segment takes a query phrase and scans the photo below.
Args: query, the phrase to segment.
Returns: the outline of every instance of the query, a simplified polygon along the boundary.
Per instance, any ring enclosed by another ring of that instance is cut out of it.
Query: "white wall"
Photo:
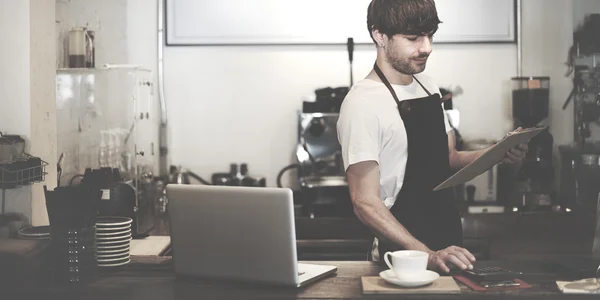
[[[226,171],[230,162],[248,162],[251,172],[267,176],[268,185],[274,185],[278,170],[295,161],[294,152],[297,140],[297,111],[302,107],[302,101],[313,96],[315,89],[328,86],[343,86],[349,84],[348,57],[345,45],[333,46],[168,47],[165,56],[166,96],[169,107],[169,117],[172,136],[171,151],[173,163],[184,165],[206,177],[216,171]],[[516,46],[512,44],[465,44],[461,45],[435,45],[426,73],[435,78],[441,86],[461,86],[466,93],[455,98],[456,106],[461,110],[461,131],[466,139],[491,138],[501,138],[512,126],[510,111],[510,78],[516,74]],[[363,78],[371,69],[375,58],[375,49],[369,45],[361,45],[355,50],[354,75],[356,80]]]
[[[550,76],[550,96],[549,119],[550,132],[554,139],[554,149],[555,187],[559,189],[560,159],[558,146],[573,143],[573,106],[571,105],[564,111],[562,107],[572,88],[572,77],[565,77],[567,69],[566,64],[568,50],[572,44],[573,20],[573,3],[579,0],[523,0],[523,7],[524,14],[523,21],[523,76]],[[540,7],[544,7],[543,13],[539,12]]]
[[[32,155],[40,157],[48,163],[44,184],[51,190],[56,187],[57,175],[56,166],[58,157],[57,156],[56,103],[56,83],[55,79],[56,69],[56,52],[54,46],[56,42],[56,32],[53,26],[55,22],[55,0],[30,0],[34,3],[30,8],[30,95],[31,139],[31,151]],[[36,184],[32,189],[32,202],[31,206],[32,224],[37,225],[48,224],[48,218],[45,203],[45,196],[41,184]]]
[[[572,43],[573,21],[572,16],[573,4],[580,0],[525,0],[522,5],[526,14],[523,20],[523,76],[551,76],[550,103],[550,129],[555,139],[555,144],[565,144],[573,141],[573,115],[572,106],[563,112],[562,107],[572,88],[572,78],[565,76],[567,69],[566,64],[568,51]],[[538,11],[540,7],[545,7],[542,14]]]
[[[165,77],[170,133],[170,157],[173,163],[182,165],[208,179],[211,173],[227,170],[230,162],[248,162],[251,173],[267,176],[268,184],[274,185],[277,172],[286,165],[294,162],[294,149],[297,137],[297,110],[301,109],[302,101],[313,97],[315,89],[328,86],[343,86],[349,83],[348,60],[345,45],[333,46],[245,46],[223,47],[165,47]],[[443,45],[436,44],[426,72],[437,80],[440,86],[461,86],[466,93],[455,98],[456,105],[461,112],[461,132],[466,139],[489,138],[501,138],[511,127],[511,77],[517,76],[516,44],[477,44]],[[570,90],[569,79],[562,77],[566,52],[570,41],[565,41],[572,31],[571,0],[564,1],[554,0],[552,6],[540,0],[524,0],[524,37],[529,41],[524,46],[524,75],[552,77],[552,89],[551,128],[557,142],[569,142],[572,138],[572,116],[560,110],[560,105]],[[142,64],[156,72],[156,1],[134,0],[123,0],[110,11],[122,7],[122,2],[127,1],[126,43],[128,63]],[[370,46],[359,45],[355,51],[354,70],[355,81],[361,78],[371,69],[376,51]],[[125,42],[114,45],[119,52]],[[568,126],[554,126],[563,120]]]
[[[30,143],[30,104],[29,100],[30,90],[30,79],[29,75],[30,67],[29,45],[30,19],[29,11],[30,7],[29,1],[1,0],[0,5],[0,34],[3,38],[3,43],[8,46],[0,47],[0,101],[1,105],[0,114],[0,132],[22,135]],[[6,212],[21,212],[30,218],[31,215],[31,192],[30,187],[6,191]]]
[[[52,188],[56,177],[56,157],[55,93],[54,76],[56,55],[53,48],[55,40],[53,27],[55,22],[54,10],[55,4],[54,0],[37,0],[29,1],[1,0],[0,5],[0,34],[3,38],[6,46],[1,48],[0,57],[0,131],[23,136],[27,144],[26,152],[39,157],[49,163],[45,184]],[[35,185],[6,191],[6,212],[23,214],[34,225],[47,224],[48,220],[45,205],[45,200],[42,190],[42,184]]]
[[[30,80],[29,75],[29,29],[29,1],[24,1],[2,0],[0,3],[0,34],[3,38],[3,45],[11,45],[0,47],[0,71],[2,75],[0,82],[0,100],[2,104],[2,109],[0,109],[0,120],[2,121],[0,131],[17,134],[28,135],[30,127],[29,120],[29,101],[23,101],[29,98],[29,84]]]
[[[172,137],[171,152],[174,163],[184,165],[207,177],[213,172],[227,170],[229,162],[249,162],[250,171],[267,176],[268,185],[274,185],[278,170],[295,161],[293,155],[297,140],[297,110],[301,109],[303,98],[311,97],[315,89],[328,86],[343,86],[349,83],[347,55],[344,44],[339,46],[215,47],[170,47],[166,49],[165,58],[166,96],[169,106]],[[462,130],[466,138],[498,138],[504,135],[511,125],[507,90],[509,78],[516,73],[515,45],[440,45],[435,48],[427,72],[439,81],[439,85],[461,85],[466,93],[455,100],[462,114]],[[375,50],[369,46],[360,46],[355,53],[355,79],[363,78],[369,71],[375,59]]]

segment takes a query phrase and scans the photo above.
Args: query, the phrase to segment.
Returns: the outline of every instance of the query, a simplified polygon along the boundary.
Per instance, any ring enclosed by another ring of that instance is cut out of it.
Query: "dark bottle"
[[[238,169],[238,165],[234,163],[230,164],[230,171],[229,176],[230,174],[230,180],[228,185],[235,186],[239,186],[240,184],[239,173]]]
[[[244,164],[241,164],[240,169],[241,179],[240,177],[241,185],[244,186],[249,186],[251,187],[256,186],[256,180],[249,175],[248,172],[248,166],[246,163],[242,163]]]

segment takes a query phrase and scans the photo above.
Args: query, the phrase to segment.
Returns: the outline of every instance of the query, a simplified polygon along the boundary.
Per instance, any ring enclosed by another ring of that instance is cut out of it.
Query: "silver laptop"
[[[177,275],[267,283],[300,287],[337,271],[337,266],[309,264],[299,264],[297,260],[295,228],[292,190],[285,188],[270,188],[188,185],[167,185],[168,206],[173,254],[174,270]]]

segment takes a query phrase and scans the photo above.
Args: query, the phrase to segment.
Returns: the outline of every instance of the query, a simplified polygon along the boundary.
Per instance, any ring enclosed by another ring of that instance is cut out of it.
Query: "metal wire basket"
[[[43,182],[47,173],[44,168],[49,164],[38,157],[35,157],[25,153],[21,158],[13,162],[0,164],[0,189],[11,189],[33,184],[37,182]]]

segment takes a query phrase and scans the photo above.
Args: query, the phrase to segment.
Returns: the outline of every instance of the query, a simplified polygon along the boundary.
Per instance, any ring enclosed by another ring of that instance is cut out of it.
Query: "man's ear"
[[[375,29],[372,32],[373,39],[375,40],[377,46],[379,47],[383,47],[385,42],[386,38],[385,34],[381,33],[379,30]]]

